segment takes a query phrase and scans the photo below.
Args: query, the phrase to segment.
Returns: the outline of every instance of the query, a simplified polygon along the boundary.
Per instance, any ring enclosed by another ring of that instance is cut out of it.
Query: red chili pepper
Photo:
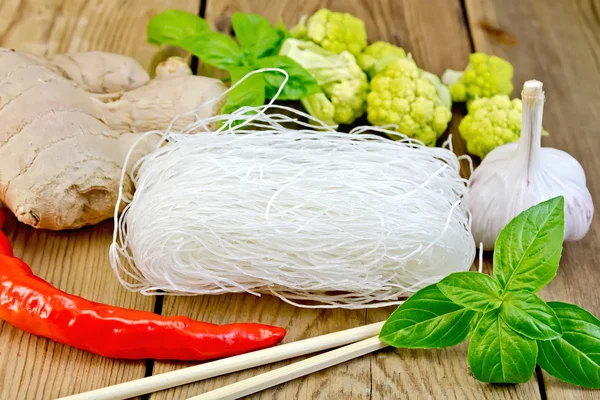
[[[35,276],[25,263],[12,255],[10,244],[4,234],[0,230],[0,318],[24,331],[100,355],[113,358],[138,359],[204,360],[231,356],[275,345],[285,337],[285,330],[279,327],[250,323],[219,325],[194,321],[185,317],[163,317],[150,312],[132,310],[93,302],[61,291],[42,279]],[[0,224],[4,216],[0,209]]]
[[[0,232],[0,254],[11,256],[13,255],[12,250],[12,248],[8,239],[2,232],[1,229]],[[0,229],[2,228],[4,222],[5,216],[4,212],[0,207]]]

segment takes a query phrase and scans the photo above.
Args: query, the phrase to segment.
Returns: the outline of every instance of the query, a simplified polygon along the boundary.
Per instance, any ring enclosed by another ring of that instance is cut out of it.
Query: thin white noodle
[[[340,133],[309,115],[289,107],[273,104],[273,100],[263,106],[241,108],[232,113],[195,121],[180,132],[173,131],[173,122],[165,132],[150,131],[145,135],[161,135],[154,151],[127,168],[134,145],[128,154],[122,176],[122,186],[129,170],[136,189],[134,197],[126,200],[121,189],[118,198],[128,204],[120,216],[115,209],[115,228],[110,253],[111,264],[121,283],[128,289],[146,294],[165,293],[183,295],[247,292],[255,295],[272,294],[291,304],[303,307],[342,308],[376,307],[397,304],[399,299],[454,272],[468,270],[475,257],[475,246],[470,230],[470,218],[462,202],[468,183],[459,175],[460,161],[449,148],[431,148],[385,127],[357,127],[350,133]],[[215,122],[221,124],[216,133],[199,132]],[[380,137],[381,133],[396,134],[399,140],[393,141]],[[196,115],[198,108],[185,114]],[[292,122],[299,129],[289,129]]]

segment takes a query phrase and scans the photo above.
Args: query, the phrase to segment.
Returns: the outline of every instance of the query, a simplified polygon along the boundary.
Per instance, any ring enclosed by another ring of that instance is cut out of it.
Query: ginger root
[[[95,51],[82,53],[60,54],[55,56],[50,60],[51,64],[61,72],[66,77],[76,82],[79,86],[87,91],[94,93],[106,93],[123,92],[137,88],[147,83],[150,79],[149,75],[138,62],[128,57],[118,54]]]
[[[80,228],[112,217],[117,199],[121,172],[125,155],[134,141],[146,130],[164,130],[177,114],[191,110],[225,91],[224,85],[218,80],[190,75],[180,64],[175,68],[163,65],[158,77],[151,81],[138,63],[127,57],[106,53],[79,53],[57,56],[50,60],[6,49],[0,49],[0,203],[4,203],[22,222],[37,228],[56,230]],[[213,103],[195,113],[201,118],[218,113],[222,104]],[[152,143],[148,140],[137,147],[132,162],[151,150]],[[134,186],[127,176],[123,189],[126,196],[131,195]],[[182,128],[195,117],[178,119],[175,128]],[[172,64],[179,60],[167,60]]]

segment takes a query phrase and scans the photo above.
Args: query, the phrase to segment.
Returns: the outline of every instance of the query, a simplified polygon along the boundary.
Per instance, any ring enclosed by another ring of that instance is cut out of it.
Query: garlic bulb
[[[477,244],[483,243],[484,249],[491,250],[502,228],[519,213],[534,205],[559,195],[564,196],[565,208],[565,240],[578,240],[584,237],[590,226],[593,214],[593,204],[590,193],[586,186],[586,177],[583,169],[576,159],[567,153],[556,149],[541,147],[541,140],[544,94],[541,81],[530,80],[525,82],[522,94],[522,127],[519,141],[501,146],[489,153],[471,176],[467,203],[472,216],[472,232]]]

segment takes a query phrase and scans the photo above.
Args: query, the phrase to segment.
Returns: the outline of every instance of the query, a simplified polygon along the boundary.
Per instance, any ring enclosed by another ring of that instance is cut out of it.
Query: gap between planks
[[[163,315],[164,295],[155,295],[155,302],[153,312],[156,314]],[[146,362],[145,377],[152,376],[154,373],[155,359],[147,359]],[[197,16],[204,18],[205,14],[207,0],[200,0]],[[191,68],[196,74],[198,68],[199,60],[196,56],[192,56],[191,61]],[[150,400],[150,396],[153,394],[145,394],[140,397],[141,400]]]

